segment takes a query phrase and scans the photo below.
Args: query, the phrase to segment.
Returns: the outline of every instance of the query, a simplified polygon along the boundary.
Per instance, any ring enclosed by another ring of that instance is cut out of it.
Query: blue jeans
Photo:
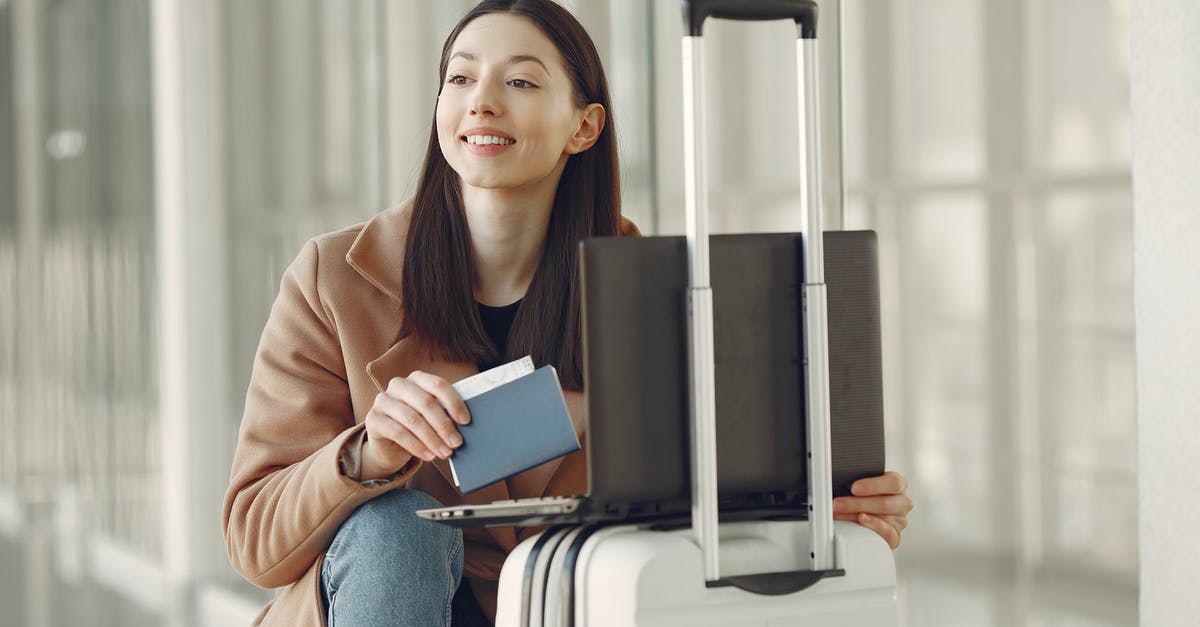
[[[434,497],[416,490],[395,489],[361,505],[343,523],[327,551],[321,574],[321,589],[329,627],[399,625],[440,626],[453,624],[490,624],[479,609],[468,586],[462,585],[463,537],[461,530],[416,517],[414,510],[442,506]]]

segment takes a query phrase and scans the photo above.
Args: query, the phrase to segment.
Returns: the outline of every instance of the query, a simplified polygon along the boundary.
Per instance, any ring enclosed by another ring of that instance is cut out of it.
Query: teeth
[[[515,140],[495,136],[479,135],[473,135],[465,137],[469,144],[482,145],[493,145],[491,144],[507,145],[515,143]]]

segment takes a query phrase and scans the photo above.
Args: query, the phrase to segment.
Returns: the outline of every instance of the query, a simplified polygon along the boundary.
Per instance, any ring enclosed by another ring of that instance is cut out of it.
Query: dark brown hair
[[[551,0],[485,0],[468,12],[453,29],[443,47],[439,70],[440,83],[444,86],[448,57],[459,34],[470,22],[486,14],[505,13],[525,17],[534,23],[555,45],[571,78],[577,107],[598,102],[606,111],[606,123],[593,147],[569,157],[556,190],[542,257],[513,322],[504,356],[500,355],[483,328],[473,290],[475,270],[458,175],[448,164],[440,148],[435,114],[407,238],[403,275],[403,320],[401,334],[415,336],[446,359],[479,363],[531,355],[536,365],[554,364],[564,388],[577,391],[583,389],[581,310],[578,280],[578,242],[589,236],[616,236],[620,222],[619,174],[610,96],[599,55],[588,33],[568,11]]]

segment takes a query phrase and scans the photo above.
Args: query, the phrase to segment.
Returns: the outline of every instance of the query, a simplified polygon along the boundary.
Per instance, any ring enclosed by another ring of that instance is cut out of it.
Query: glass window
[[[896,4],[894,37],[896,106],[896,157],[902,174],[924,180],[942,182],[979,177],[985,173],[986,127],[984,113],[985,86],[982,6],[980,0],[906,0]]]
[[[889,456],[908,472],[917,507],[897,564],[907,581],[901,590],[905,624],[1121,624],[1136,619],[1136,426],[1132,316],[1132,216],[1129,171],[1128,10],[1124,3],[1063,0],[998,5],[944,0],[907,0],[893,4],[845,3],[847,225],[873,227],[881,234]],[[1038,587],[1042,579],[1065,578],[1073,584],[1050,605],[1037,593],[1013,598],[982,593],[947,618],[923,608],[931,597],[948,607],[973,595],[956,593],[954,602],[939,596],[952,579],[985,590]],[[1022,108],[990,111],[986,94],[1015,87]],[[997,11],[1017,11],[1015,30],[998,31],[991,18]],[[1021,564],[1011,575],[986,574],[970,564]],[[1021,59],[1019,76],[1001,76],[987,69],[1011,66],[1008,55]],[[998,121],[1019,138],[996,131]]]
[[[1131,128],[1129,107],[1128,8],[1123,2],[1084,0],[1053,0],[1036,4],[1037,9],[1029,12],[1031,28],[1031,60],[1029,69],[1033,116],[1030,132],[1031,159],[1041,169],[1062,174],[1078,174],[1116,169],[1128,173],[1131,153]]]
[[[164,516],[159,427],[157,308],[149,8],[146,1],[112,3],[67,0],[56,2],[0,3],[0,78],[0,144],[0,294],[0,417],[0,498],[20,529],[16,589],[21,598],[39,600],[70,597],[74,602],[18,606],[17,621],[74,624],[130,617],[129,625],[158,622],[128,597],[106,599],[91,556],[98,546],[116,546],[132,562],[152,564],[162,561]]]

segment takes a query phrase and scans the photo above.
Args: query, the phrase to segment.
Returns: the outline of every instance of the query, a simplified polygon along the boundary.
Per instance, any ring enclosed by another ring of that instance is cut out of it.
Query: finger
[[[907,491],[908,484],[907,479],[893,471],[887,471],[882,475],[875,477],[865,478],[854,482],[851,487],[851,493],[856,496],[869,496],[891,494],[901,494]]]
[[[388,394],[384,394],[376,400],[376,406],[381,408],[390,418],[411,432],[429,450],[435,455],[442,458],[448,458],[453,452],[450,446],[430,424],[426,416],[404,400],[397,399]],[[448,422],[448,418],[443,416],[442,420]]]
[[[833,500],[834,513],[868,513],[874,515],[905,515],[912,510],[912,501],[907,495],[901,494],[894,495],[862,497],[839,497]]]
[[[427,461],[432,461],[436,456],[413,433],[391,417],[380,411],[371,411],[366,418],[367,438],[379,441],[388,441],[401,448],[408,453]]]
[[[898,530],[902,532],[908,525],[907,518],[900,516],[882,516],[881,518],[889,523]],[[861,513],[842,513],[833,515],[834,520],[853,522],[857,522]]]
[[[885,540],[894,551],[899,547],[901,540],[901,535],[898,529],[884,519],[869,515],[864,513],[859,513],[858,523],[873,530]]]
[[[444,457],[448,457],[454,449],[463,443],[456,426],[437,399],[412,382],[397,385],[395,393],[400,403],[406,405],[410,411],[417,413],[425,424],[425,427],[410,424],[406,421],[403,423],[411,428],[434,450]],[[434,440],[428,438],[429,432],[433,434]],[[389,389],[389,395],[393,394]]]
[[[450,383],[441,377],[420,371],[415,371],[409,375],[409,380],[418,386],[424,391],[437,399],[445,412],[458,424],[467,425],[470,421],[470,413],[460,394],[453,387]]]

